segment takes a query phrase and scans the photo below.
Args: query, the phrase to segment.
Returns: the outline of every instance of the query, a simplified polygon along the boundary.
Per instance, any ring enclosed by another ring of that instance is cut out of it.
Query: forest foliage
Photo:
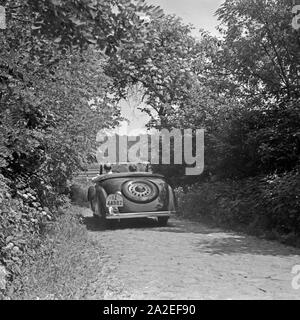
[[[26,260],[36,252],[45,224],[56,219],[58,208],[67,202],[69,183],[73,176],[86,164],[93,159],[97,133],[100,129],[112,127],[118,123],[119,111],[111,79],[104,71],[109,54],[113,54],[122,43],[136,42],[143,37],[146,22],[143,18],[153,19],[161,15],[161,9],[146,4],[142,1],[71,1],[49,0],[38,1],[32,0],[9,0],[0,2],[6,11],[6,29],[0,30],[0,261],[8,270],[11,279],[20,273],[20,268]]]

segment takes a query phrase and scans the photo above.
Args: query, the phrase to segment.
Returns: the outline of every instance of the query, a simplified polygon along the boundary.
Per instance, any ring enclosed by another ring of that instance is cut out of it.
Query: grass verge
[[[90,295],[90,283],[99,281],[100,276],[103,264],[102,253],[102,249],[99,244],[89,239],[87,230],[81,221],[84,208],[76,206],[71,206],[65,213],[58,218],[56,222],[48,225],[44,232],[42,245],[36,259],[23,268],[18,286],[18,290],[10,295],[11,299],[49,300],[74,299],[83,299]],[[97,298],[101,298],[101,283],[97,287]]]

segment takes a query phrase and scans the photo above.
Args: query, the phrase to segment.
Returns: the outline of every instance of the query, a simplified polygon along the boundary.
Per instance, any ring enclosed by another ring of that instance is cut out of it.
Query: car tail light
[[[122,192],[125,197],[130,200],[136,202],[141,203],[145,203],[153,201],[158,195],[158,190],[157,186],[153,183],[147,180],[142,180],[144,181],[129,181],[125,182],[122,186]]]

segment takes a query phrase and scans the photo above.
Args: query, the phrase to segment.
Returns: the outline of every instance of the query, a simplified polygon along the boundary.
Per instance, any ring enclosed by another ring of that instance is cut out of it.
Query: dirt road
[[[276,242],[267,241],[253,237],[232,233],[228,233],[218,229],[212,229],[202,224],[172,219],[167,227],[157,227],[155,221],[131,222],[121,223],[115,230],[103,230],[101,225],[97,224],[91,216],[90,210],[86,209],[84,213],[90,239],[95,245],[104,250],[105,262],[101,272],[101,286],[104,286],[104,297],[93,295],[92,291],[84,298],[93,299],[239,299],[300,299],[300,291],[292,288],[292,280],[294,276],[291,272],[294,265],[300,264],[300,250],[295,248],[287,247]]]

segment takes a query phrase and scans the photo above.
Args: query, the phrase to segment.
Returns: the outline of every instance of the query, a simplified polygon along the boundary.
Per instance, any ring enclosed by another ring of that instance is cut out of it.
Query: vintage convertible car
[[[101,219],[105,224],[109,221],[136,218],[157,218],[158,224],[162,226],[166,225],[171,214],[176,213],[176,201],[173,190],[167,181],[164,176],[147,172],[128,172],[124,163],[118,173],[103,174],[93,179],[95,186],[90,188],[88,197],[93,211],[94,217]]]

